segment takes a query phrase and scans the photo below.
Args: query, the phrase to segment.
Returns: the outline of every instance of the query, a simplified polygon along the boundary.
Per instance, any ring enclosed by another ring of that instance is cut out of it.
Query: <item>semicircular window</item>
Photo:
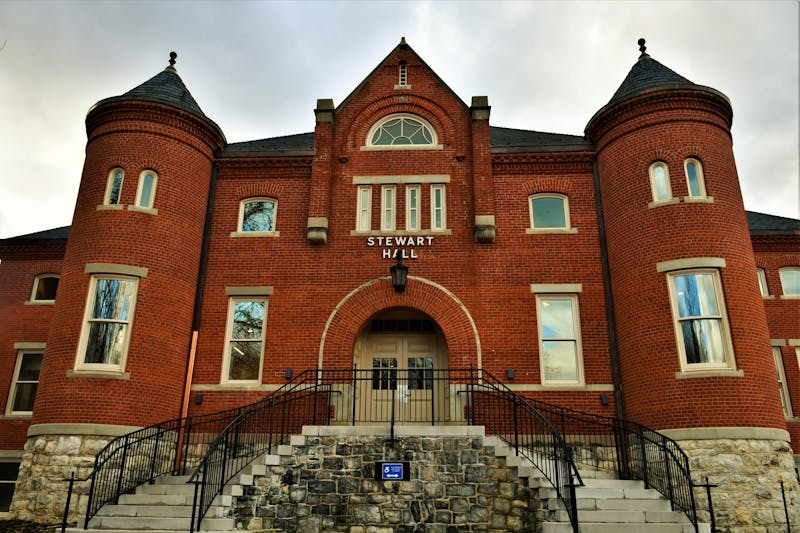
[[[381,147],[394,146],[433,146],[437,144],[437,136],[431,125],[419,117],[408,115],[392,115],[382,120],[372,127],[368,135],[368,145]]]

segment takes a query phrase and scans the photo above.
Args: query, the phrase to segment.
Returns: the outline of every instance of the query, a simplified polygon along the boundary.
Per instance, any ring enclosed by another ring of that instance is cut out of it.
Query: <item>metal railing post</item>
[[[356,365],[353,365],[353,369],[352,388],[351,392],[352,404],[352,412],[351,425],[355,426],[356,416],[356,402],[357,380],[357,369]]]
[[[183,465],[181,470],[185,475],[187,468],[187,464],[189,452],[189,447],[191,442],[192,432],[192,419],[186,419],[184,423],[188,423],[186,426],[184,435],[185,443],[182,460]]]
[[[572,448],[566,447],[565,451],[566,453],[567,473],[569,482],[568,487],[570,504],[569,515],[573,530],[574,533],[579,533],[579,529],[577,513],[577,504],[576,489],[574,479],[572,472],[573,456]]]
[[[315,373],[315,380],[313,398],[314,396],[313,406],[312,425],[316,426],[317,412],[317,408],[319,380],[319,375],[320,371],[318,368]]]
[[[75,478],[75,471],[73,470],[70,477],[69,482],[68,490],[61,528],[61,533],[65,533],[66,525],[67,525],[69,509],[72,495]]]
[[[128,448],[128,444],[129,438],[126,434],[124,441],[123,450],[123,454],[120,465],[119,470],[119,474],[116,493],[114,498],[115,504],[119,504],[119,497],[121,493],[123,480],[126,464]]]
[[[390,446],[394,447],[395,440],[394,439],[395,412],[396,394],[396,390],[392,388],[391,401],[390,429]]]
[[[517,397],[515,393],[513,396],[513,422],[514,428],[515,448],[517,457],[519,454],[519,436],[518,427],[517,404]]]
[[[648,465],[643,432],[643,428],[639,426],[637,434],[639,439],[639,444],[641,452],[642,464],[642,476],[645,488],[650,488],[649,481]]]
[[[270,400],[270,412],[269,429],[269,433],[268,450],[270,454],[272,450],[273,423],[274,421],[275,401],[275,397],[276,393],[272,393]]]
[[[84,521],[84,529],[88,529],[88,525],[90,517],[90,512],[92,507],[94,496],[96,480],[98,469],[99,453],[95,460],[95,465],[92,472],[90,476],[91,480],[90,488],[88,497],[86,515]]]
[[[674,488],[673,490],[671,471],[669,458],[669,454],[664,441],[662,437],[662,446],[665,469],[665,471],[667,478],[667,484],[671,509],[673,511],[675,510],[674,499]]]
[[[158,455],[159,446],[161,435],[160,428],[156,438],[156,442],[154,448],[153,456],[151,460],[150,475],[148,482],[150,484],[154,484],[154,479],[155,475],[154,475],[156,459]]]

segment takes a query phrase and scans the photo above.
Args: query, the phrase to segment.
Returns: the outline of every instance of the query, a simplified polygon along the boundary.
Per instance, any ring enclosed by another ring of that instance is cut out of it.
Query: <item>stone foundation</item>
[[[689,458],[692,477],[695,483],[704,483],[706,475],[710,483],[719,486],[711,489],[711,494],[718,531],[726,533],[770,533],[788,530],[779,480],[783,479],[790,525],[800,526],[800,493],[793,454],[785,431],[754,428],[707,428],[707,429],[663,431],[678,442]],[[700,522],[709,522],[708,503],[705,489],[696,488],[695,493]]]

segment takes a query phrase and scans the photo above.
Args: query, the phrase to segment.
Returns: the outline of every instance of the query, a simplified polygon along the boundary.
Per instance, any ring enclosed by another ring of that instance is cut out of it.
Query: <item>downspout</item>
[[[185,377],[184,390],[180,418],[187,417],[191,390],[199,329],[201,311],[206,277],[208,253],[211,229],[211,224],[214,205],[217,174],[217,164],[213,162],[205,216],[202,245],[199,266],[192,322],[192,333],[190,350]]]
[[[624,410],[617,341],[613,299],[604,218],[597,159],[595,155],[592,162],[592,166],[595,192],[602,268],[603,272],[604,289],[612,370],[612,379],[614,390],[616,417],[620,424],[624,419]]]

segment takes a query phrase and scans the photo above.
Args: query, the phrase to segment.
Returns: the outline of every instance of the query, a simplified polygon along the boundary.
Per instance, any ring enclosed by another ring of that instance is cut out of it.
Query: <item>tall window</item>
[[[223,382],[261,382],[263,347],[266,319],[267,298],[231,298],[229,308],[226,349],[223,367]]]
[[[277,200],[269,198],[251,198],[241,202],[240,206],[239,221],[239,231],[244,232],[274,232],[276,223]]]
[[[765,270],[762,268],[757,268],[757,276],[759,287],[760,292],[763,298],[769,297],[769,292],[767,283],[766,278]]]
[[[394,230],[396,226],[395,222],[396,206],[396,185],[383,185],[381,189],[381,230],[388,231]]]
[[[567,197],[562,195],[550,194],[539,194],[529,197],[529,205],[531,228],[538,229],[564,229],[570,227],[569,213]]]
[[[409,231],[416,231],[420,229],[420,201],[421,187],[418,185],[408,185],[405,187],[406,195],[406,225],[405,229]]]
[[[59,283],[59,275],[55,274],[42,274],[35,277],[30,301],[37,303],[54,303],[56,298],[57,291]]]
[[[371,211],[372,197],[372,187],[369,185],[362,185],[357,188],[357,212],[356,231],[371,231],[371,219],[372,215]]]
[[[32,415],[35,397],[38,385],[43,354],[40,350],[35,351],[31,350],[21,350],[18,354],[6,410],[7,414],[14,415]]]
[[[155,172],[151,170],[145,170],[140,175],[137,191],[136,202],[136,206],[144,208],[153,208],[153,205],[157,182],[157,176]]]
[[[730,338],[718,270],[700,270],[693,271],[672,273],[668,275],[669,284],[672,297],[672,306],[679,351],[684,369],[695,369],[733,367],[733,359]]]
[[[397,114],[385,118],[373,126],[368,134],[367,141],[367,146],[386,147],[408,147],[433,146],[437,144],[437,136],[429,123],[420,117],[406,114]]]
[[[785,375],[781,349],[779,346],[773,346],[772,351],[778,378],[778,387],[783,411],[786,418],[790,418],[793,416],[791,402]]]
[[[436,231],[442,231],[446,229],[446,209],[445,186],[444,184],[433,184],[431,187],[431,230]]]
[[[705,197],[706,195],[702,165],[697,159],[689,158],[684,161],[684,166],[689,195],[691,197]]]
[[[654,162],[649,168],[649,171],[653,201],[656,202],[661,202],[666,201],[672,198],[672,195],[668,168],[665,162]]]
[[[577,295],[541,295],[536,297],[540,360],[542,383],[581,383],[583,379],[582,374],[582,356],[580,339],[579,318]]]
[[[85,370],[89,369],[119,371],[124,368],[127,354],[138,286],[138,277],[95,275],[91,279],[84,326],[81,336],[80,351],[77,367]]]
[[[2,461],[0,464],[0,512],[8,512],[10,508],[11,503],[15,489],[20,462],[8,462]]]
[[[398,70],[398,86],[407,86],[407,64],[404,62],[400,62]]]
[[[103,204],[110,205],[119,205],[121,193],[124,177],[124,171],[120,168],[114,168],[109,174],[104,200]]]
[[[800,267],[788,267],[780,269],[780,276],[782,287],[783,296],[792,296],[790,297],[800,296]]]

